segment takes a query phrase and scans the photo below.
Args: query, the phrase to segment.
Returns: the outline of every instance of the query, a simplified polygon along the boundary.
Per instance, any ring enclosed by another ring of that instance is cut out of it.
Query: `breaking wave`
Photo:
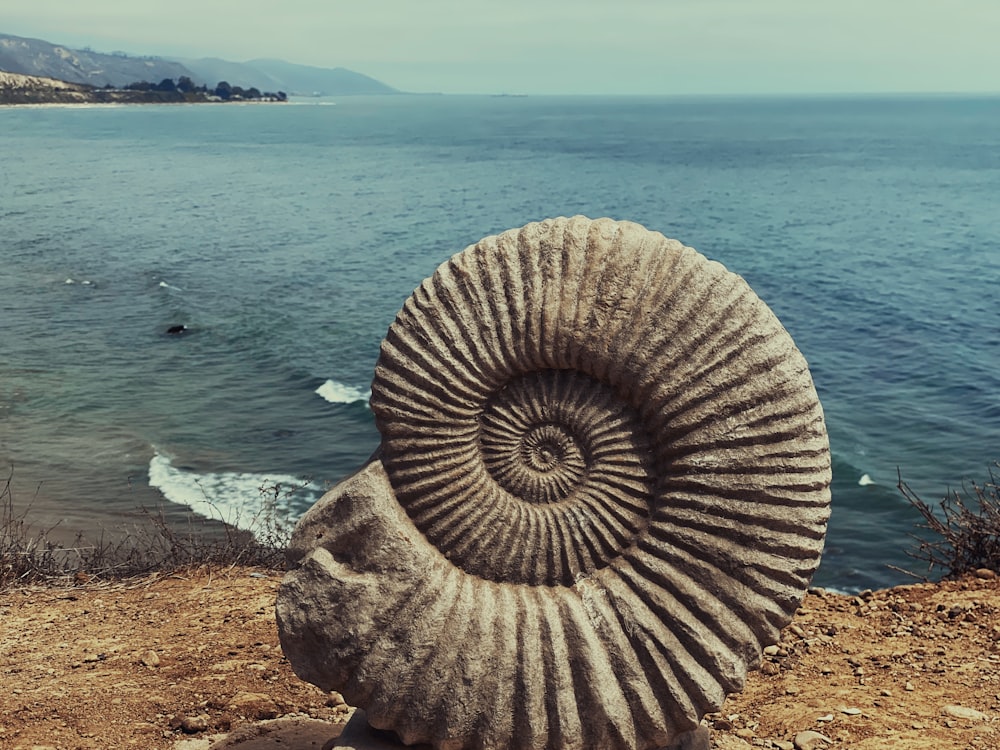
[[[307,480],[291,475],[236,472],[201,473],[191,469],[175,467],[168,456],[156,452],[150,461],[148,474],[150,485],[160,491],[169,502],[188,506],[197,514],[257,534],[273,524],[288,526],[296,520],[304,503],[311,504],[322,494],[322,490]]]

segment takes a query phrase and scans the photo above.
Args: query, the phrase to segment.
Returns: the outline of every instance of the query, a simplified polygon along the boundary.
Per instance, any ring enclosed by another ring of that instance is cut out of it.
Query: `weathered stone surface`
[[[942,707],[942,712],[947,715],[952,717],[974,721],[985,721],[989,718],[985,713],[968,707],[953,704],[949,704]]]
[[[386,733],[374,730],[368,725],[364,711],[358,709],[353,715],[330,750],[401,750],[404,746],[395,738]],[[421,750],[421,746],[417,746],[414,750]],[[425,744],[422,748],[428,748]]]
[[[546,221],[483,240],[447,261],[415,291],[388,331],[377,367],[370,402],[383,438],[380,456],[320,500],[298,524],[289,554],[293,567],[281,587],[277,610],[282,647],[299,676],[364,708],[371,726],[395,731],[406,744],[427,743],[437,748],[594,748],[625,750],[666,747],[737,690],[794,612],[819,561],[829,510],[830,460],[822,412],[804,360],[776,318],[740,278],[681,244],[634,224],[578,217]]]
[[[313,719],[302,716],[288,716],[283,718],[262,721],[244,725],[227,735],[214,741],[204,750],[328,750],[345,747],[336,743],[342,728],[327,721]],[[181,750],[178,744],[170,750]]]

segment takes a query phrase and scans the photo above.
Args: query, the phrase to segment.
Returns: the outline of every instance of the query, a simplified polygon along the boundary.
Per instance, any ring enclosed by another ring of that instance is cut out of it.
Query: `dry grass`
[[[284,568],[284,555],[291,529],[278,520],[274,510],[280,497],[297,489],[277,485],[260,488],[263,509],[247,524],[249,531],[191,514],[184,529],[167,521],[161,510],[140,509],[138,521],[92,540],[80,533],[69,546],[51,541],[53,527],[36,529],[29,522],[31,503],[18,510],[15,506],[12,490],[13,468],[5,479],[0,482],[0,589],[11,586],[44,583],[72,584],[97,580],[123,580],[157,571],[170,572],[204,566],[218,567],[249,566],[277,569]]]

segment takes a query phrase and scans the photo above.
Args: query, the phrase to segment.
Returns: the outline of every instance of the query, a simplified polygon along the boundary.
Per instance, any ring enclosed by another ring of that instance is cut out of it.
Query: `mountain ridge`
[[[297,95],[393,94],[401,92],[369,76],[342,67],[326,68],[304,65],[273,58],[256,58],[242,63],[216,58],[170,58],[193,71],[193,80],[210,85],[218,81],[225,80],[234,85],[246,86],[251,85],[272,90],[281,90]]]
[[[48,78],[99,87],[108,85],[120,87],[139,81],[159,82],[165,79],[189,78],[197,84],[213,87],[220,81],[243,87],[255,87],[265,90],[280,90],[293,95],[320,95],[333,96],[399,93],[396,89],[366,75],[344,68],[322,68],[266,58],[259,58],[243,63],[227,61],[220,58],[194,58],[140,57],[118,52],[102,53],[88,49],[75,49],[43,40],[0,33],[0,70],[16,74]]]

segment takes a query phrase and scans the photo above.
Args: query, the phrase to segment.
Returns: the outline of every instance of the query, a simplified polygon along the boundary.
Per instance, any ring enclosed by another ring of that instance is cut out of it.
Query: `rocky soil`
[[[81,580],[72,585],[0,591],[0,749],[61,750],[141,747],[179,750],[293,748],[321,748],[337,735],[352,711],[337,694],[326,694],[298,680],[282,657],[275,630],[273,603],[280,576],[272,572],[238,568],[163,575],[116,584]],[[818,590],[810,593],[779,644],[767,650],[761,670],[750,675],[744,693],[730,698],[721,711],[706,718],[715,748],[819,749],[823,748],[937,750],[944,748],[989,749],[1000,747],[1000,579],[985,570],[979,576],[937,585],[923,584],[847,597]]]
[[[940,584],[919,584],[847,597],[814,589],[806,597],[792,624],[784,630],[780,644],[767,649],[760,671],[750,675],[745,692],[728,700],[722,711],[709,717],[715,747],[727,750],[757,746],[782,750],[840,747],[855,750],[994,749],[1000,747],[1000,581],[993,572],[984,570],[978,576]]]

